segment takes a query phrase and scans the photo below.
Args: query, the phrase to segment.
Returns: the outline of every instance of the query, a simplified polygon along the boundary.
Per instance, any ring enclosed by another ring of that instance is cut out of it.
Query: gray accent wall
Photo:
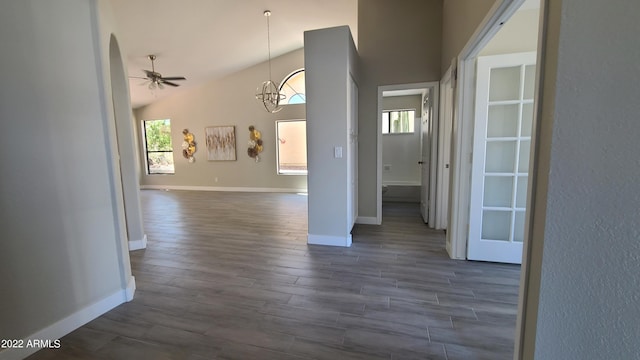
[[[109,37],[100,30],[109,28],[109,19],[100,15],[98,1],[74,0],[54,1],[40,0],[4,1],[0,13],[0,42],[2,49],[0,60],[0,77],[3,83],[0,93],[0,114],[3,130],[0,134],[0,163],[3,167],[0,177],[0,216],[2,224],[0,247],[0,281],[2,288],[0,299],[0,339],[20,339],[41,330],[83,309],[124,290],[131,279],[124,227],[121,221],[123,210],[116,196],[119,185],[113,156],[114,124],[106,109],[110,106],[105,85],[104,67],[108,62],[108,45],[100,40]]]
[[[359,216],[376,218],[377,200],[381,195],[377,188],[377,158],[378,154],[377,139],[378,130],[377,117],[378,86],[436,81],[440,80],[440,70],[442,35],[442,0],[408,0],[398,1],[376,0],[361,0],[358,4],[358,51],[360,55],[362,73],[359,91]]]
[[[441,73],[443,76],[451,64],[452,59],[457,57],[490,10],[495,3],[503,0],[445,0],[443,6],[443,10],[441,14],[443,24],[442,29]]]

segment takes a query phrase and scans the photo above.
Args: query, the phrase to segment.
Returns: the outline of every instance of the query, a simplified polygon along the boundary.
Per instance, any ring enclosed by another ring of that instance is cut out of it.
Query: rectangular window
[[[306,120],[282,120],[276,122],[277,152],[277,173],[281,175],[307,175],[307,157],[306,134]]]
[[[408,110],[387,110],[383,111],[382,116],[382,134],[414,133],[414,126],[415,110],[412,109]]]
[[[171,138],[171,126],[170,119],[164,119],[162,120],[147,120],[143,121],[144,140],[146,165],[148,174],[175,174],[173,152]]]

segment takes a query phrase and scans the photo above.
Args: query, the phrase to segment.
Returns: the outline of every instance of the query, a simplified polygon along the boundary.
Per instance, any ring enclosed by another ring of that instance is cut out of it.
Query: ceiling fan
[[[142,70],[146,73],[146,77],[131,77],[134,78],[144,79],[149,81],[148,86],[151,90],[156,88],[163,89],[165,85],[173,86],[178,88],[179,84],[172,82],[178,80],[186,80],[186,78],[181,76],[175,77],[163,77],[160,73],[155,71],[154,61],[157,59],[156,55],[151,54],[146,57],[151,61],[152,70]],[[148,83],[145,82],[143,85]]]

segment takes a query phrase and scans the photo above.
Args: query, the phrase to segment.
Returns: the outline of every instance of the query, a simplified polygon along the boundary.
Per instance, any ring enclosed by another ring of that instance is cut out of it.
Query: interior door
[[[479,57],[477,64],[476,113],[474,129],[474,136],[468,253],[468,259],[510,263],[521,263],[523,243],[533,111],[536,53],[519,53],[515,54]]]
[[[430,160],[430,144],[432,120],[431,116],[433,109],[431,105],[431,91],[427,90],[422,99],[421,134],[421,159],[419,164],[421,165],[421,185],[420,208],[421,214],[424,222],[428,224],[429,218],[429,210]]]

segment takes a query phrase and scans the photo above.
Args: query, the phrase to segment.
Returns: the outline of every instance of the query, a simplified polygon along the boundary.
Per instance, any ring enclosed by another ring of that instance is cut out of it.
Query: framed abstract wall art
[[[208,160],[211,161],[236,161],[236,147],[235,126],[213,126],[205,128],[205,137]]]

